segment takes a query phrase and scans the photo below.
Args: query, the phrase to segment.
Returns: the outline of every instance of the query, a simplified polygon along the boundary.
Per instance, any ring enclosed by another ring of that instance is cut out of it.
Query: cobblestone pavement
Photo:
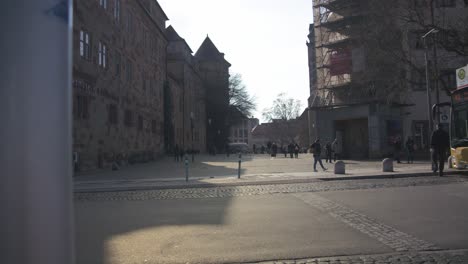
[[[316,258],[292,260],[267,261],[259,262],[252,262],[249,264],[382,264],[387,263],[410,264],[453,264],[464,264],[468,263],[468,252],[467,248],[462,250],[432,251],[420,251],[401,253],[396,253],[372,255],[352,256],[327,257],[323,258]]]
[[[376,239],[382,243],[397,251],[428,250],[437,250],[439,248],[432,244],[414,237],[387,225],[378,222],[374,219],[362,214],[347,207],[317,195],[309,194],[294,194],[292,195],[308,204],[330,215],[336,219],[369,236]]]
[[[223,186],[204,188],[171,189],[161,190],[129,191],[113,192],[79,193],[74,194],[75,201],[79,202],[92,201],[116,201],[120,200],[129,201],[157,200],[178,199],[188,199],[215,198],[270,194],[285,193],[318,192],[346,190],[354,190],[379,188],[402,187],[431,185],[457,183],[467,184],[468,181],[464,178],[458,177],[449,177],[445,178],[435,177],[418,177],[414,178],[386,179],[358,180],[336,181],[330,181],[293,184],[250,185],[246,186]]]

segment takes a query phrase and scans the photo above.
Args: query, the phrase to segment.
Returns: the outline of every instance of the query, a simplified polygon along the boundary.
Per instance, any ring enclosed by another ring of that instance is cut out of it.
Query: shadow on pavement
[[[145,254],[154,256],[154,248],[166,248],[170,251],[175,246],[162,241],[172,241],[182,239],[191,234],[182,234],[184,228],[189,229],[194,226],[217,225],[224,225],[226,212],[231,203],[231,198],[204,199],[158,199],[144,198],[148,191],[130,192],[88,193],[86,199],[75,199],[74,208],[75,216],[76,248],[77,264],[123,263],[121,258],[124,254],[127,263],[140,263]],[[222,168],[223,173],[230,175],[237,173],[235,169]],[[157,230],[161,227],[171,227],[172,232]],[[161,243],[157,246],[150,244],[155,240]],[[208,183],[204,183],[206,188],[212,187]],[[164,256],[164,251],[159,253]],[[130,195],[133,199],[127,199]],[[177,239],[174,236],[181,236]]]

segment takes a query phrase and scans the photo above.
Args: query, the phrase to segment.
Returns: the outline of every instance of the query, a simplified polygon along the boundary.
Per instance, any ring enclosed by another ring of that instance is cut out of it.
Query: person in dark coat
[[[300,148],[298,144],[296,143],[294,147],[294,150],[295,158],[298,159],[299,152]]]
[[[413,141],[412,137],[408,137],[407,142],[406,140],[405,146],[407,154],[407,163],[413,163],[414,161],[414,155],[413,157],[414,149],[414,139]]]
[[[436,130],[432,133],[431,140],[432,165],[433,173],[439,171],[439,176],[443,176],[444,165],[447,153],[450,146],[450,141],[448,133],[444,131],[439,123]]]
[[[317,172],[316,166],[318,162],[319,163],[323,170],[325,171],[328,169],[324,167],[322,162],[321,159],[321,148],[320,141],[318,138],[311,146],[312,151],[314,159],[314,172]]]
[[[294,146],[291,142],[288,146],[288,152],[290,156],[290,158],[293,158],[293,150]]]
[[[272,153],[271,154],[272,157],[276,157],[277,152],[278,148],[276,144],[276,143],[273,142],[273,144],[271,146]]]
[[[332,163],[332,144],[331,142],[327,142],[326,147],[325,145],[326,163]]]
[[[401,163],[400,159],[400,155],[402,147],[402,142],[400,137],[399,136],[395,139],[394,146],[394,157],[397,162],[397,163]]]

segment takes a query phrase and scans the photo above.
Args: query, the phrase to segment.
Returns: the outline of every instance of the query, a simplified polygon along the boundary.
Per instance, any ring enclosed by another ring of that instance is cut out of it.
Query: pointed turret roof
[[[195,54],[195,58],[196,57],[203,60],[221,60],[225,61],[230,67],[230,63],[224,59],[224,53],[221,53],[214,44],[211,40],[208,35],[207,36]]]
[[[217,48],[208,36],[207,36],[196,53],[195,56],[200,58],[209,59],[217,59],[219,58],[221,53],[219,51]]]
[[[193,52],[190,47],[185,40],[181,37],[180,36],[175,30],[172,26],[171,24],[170,26],[166,28],[166,35],[169,41],[182,41],[186,46],[190,52],[190,53],[194,53]]]

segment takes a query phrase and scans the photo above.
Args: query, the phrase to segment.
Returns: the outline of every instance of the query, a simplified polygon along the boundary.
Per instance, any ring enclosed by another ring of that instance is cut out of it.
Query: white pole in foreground
[[[74,263],[74,239],[72,198],[71,97],[71,77],[72,61],[71,57],[72,9],[72,0],[9,0],[0,2],[0,27],[2,34],[0,45],[0,121],[0,211],[0,263],[37,264],[65,264]]]

